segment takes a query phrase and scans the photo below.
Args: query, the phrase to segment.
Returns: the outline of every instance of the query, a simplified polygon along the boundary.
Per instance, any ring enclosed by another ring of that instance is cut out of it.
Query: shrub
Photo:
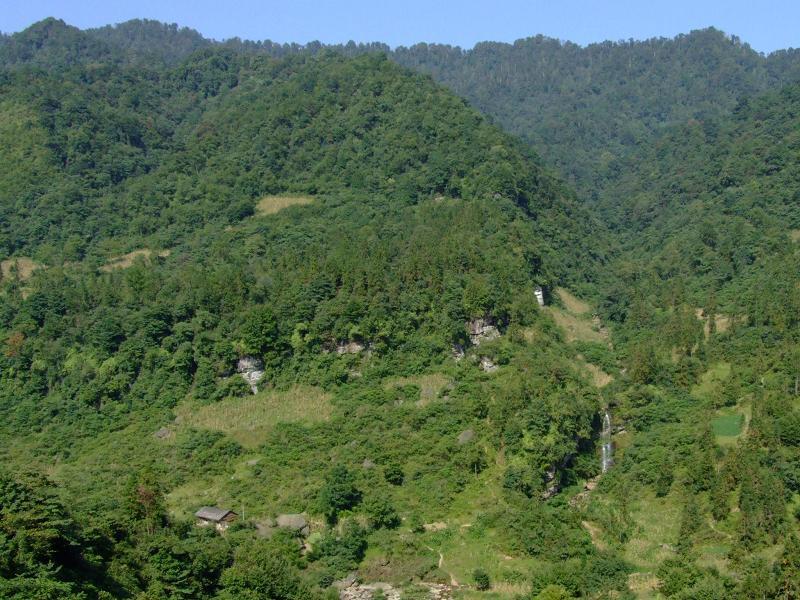
[[[491,581],[489,576],[487,572],[480,568],[478,568],[473,571],[473,579],[475,583],[477,589],[483,591],[487,590],[491,588]]]

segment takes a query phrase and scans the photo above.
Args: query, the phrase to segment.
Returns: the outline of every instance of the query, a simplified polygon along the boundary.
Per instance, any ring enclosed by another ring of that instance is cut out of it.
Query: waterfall
[[[601,441],[602,445],[601,450],[601,472],[606,473],[613,463],[613,443],[611,437],[612,432],[611,419],[608,409],[606,409],[603,415],[601,435]]]

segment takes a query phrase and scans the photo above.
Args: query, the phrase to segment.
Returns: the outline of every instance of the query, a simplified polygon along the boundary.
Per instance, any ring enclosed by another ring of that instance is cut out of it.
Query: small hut
[[[229,526],[239,516],[235,512],[217,507],[208,507],[206,506],[199,509],[195,514],[198,526],[209,526],[213,525],[218,531],[225,531]]]

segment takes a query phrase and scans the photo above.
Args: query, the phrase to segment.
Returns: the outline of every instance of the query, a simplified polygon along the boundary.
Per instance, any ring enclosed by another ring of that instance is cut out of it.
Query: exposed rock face
[[[250,387],[254,395],[258,392],[257,384],[262,380],[265,374],[263,361],[258,358],[250,356],[246,356],[239,359],[237,363],[237,371],[243,378]]]
[[[381,590],[387,600],[401,600],[401,595],[400,591],[387,583],[362,584],[354,583],[346,587],[340,588],[339,596],[340,600],[372,600],[376,591]]]
[[[347,577],[334,583],[334,587],[339,588],[339,596],[340,600],[373,600],[376,592],[380,590],[386,600],[400,600],[402,597],[400,590],[387,583],[377,582],[369,584],[358,583],[354,573]],[[444,584],[430,583],[422,583],[420,584],[428,588],[430,600],[452,600],[452,586]]]
[[[276,521],[277,527],[291,530],[300,534],[300,535],[307,536],[310,532],[310,528],[306,519],[302,514],[282,514],[277,517]]]
[[[534,290],[534,294],[537,300],[539,306],[542,307],[545,305],[544,296],[544,292],[542,288],[543,287],[537,286]]]
[[[500,337],[500,332],[490,318],[480,318],[471,320],[467,324],[471,343],[475,346],[479,346],[483,342],[492,340]]]
[[[465,357],[465,351],[464,347],[459,344],[453,344],[452,349],[452,355],[455,361],[457,362],[461,360]]]
[[[483,356],[480,360],[480,366],[483,371],[488,372],[492,372],[497,371],[498,367],[489,357]]]
[[[475,436],[474,430],[468,429],[459,434],[458,439],[458,444],[463,445],[473,440]]]
[[[558,493],[559,489],[559,483],[556,478],[557,470],[555,466],[551,466],[546,473],[546,487],[542,495],[542,499],[549,499]]]
[[[348,342],[339,342],[336,348],[336,352],[338,355],[349,354],[355,354],[359,353],[365,349],[365,345],[363,343],[355,341]]]

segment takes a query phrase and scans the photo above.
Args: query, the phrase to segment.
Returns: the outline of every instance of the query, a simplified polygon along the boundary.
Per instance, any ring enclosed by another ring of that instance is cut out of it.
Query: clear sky
[[[736,35],[759,51],[766,52],[789,47],[800,47],[800,0],[464,0],[459,2],[448,0],[220,0],[4,0],[0,6],[0,32],[15,32],[46,16],[55,16],[81,28],[93,27],[135,18],[150,18],[195,28],[208,38],[223,39],[237,36],[243,39],[304,42],[382,41],[392,46],[413,44],[420,41],[447,43],[470,47],[480,40],[508,41],[539,34],[585,44],[597,41],[669,36],[711,26]]]

